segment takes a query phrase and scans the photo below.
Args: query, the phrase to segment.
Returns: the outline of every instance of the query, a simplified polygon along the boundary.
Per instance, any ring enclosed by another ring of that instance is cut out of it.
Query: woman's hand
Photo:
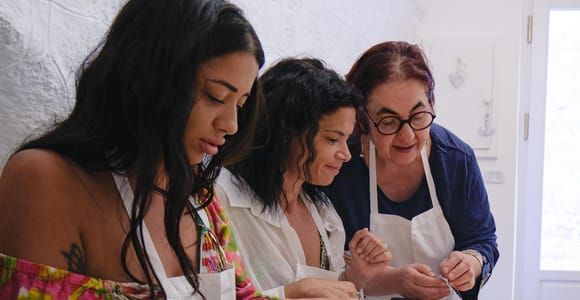
[[[446,259],[441,262],[440,266],[441,274],[448,279],[451,286],[460,291],[467,291],[473,288],[478,277],[480,276],[482,269],[480,262],[473,256],[457,251],[452,251]]]
[[[366,228],[356,231],[349,244],[349,248],[351,255],[351,262],[345,271],[343,278],[356,284],[356,286],[360,288],[365,286],[366,282],[385,269],[392,257],[388,246],[383,241],[379,239]]]
[[[313,299],[311,298],[322,299],[357,299],[357,291],[353,283],[346,281],[338,281],[315,278],[305,278],[285,286],[284,291],[286,298],[299,299],[304,298]]]
[[[446,283],[440,279],[435,277],[435,275],[429,266],[417,263],[398,268],[396,277],[398,282],[399,289],[398,293],[408,298],[415,299],[439,299],[447,296],[450,294],[450,290]]]

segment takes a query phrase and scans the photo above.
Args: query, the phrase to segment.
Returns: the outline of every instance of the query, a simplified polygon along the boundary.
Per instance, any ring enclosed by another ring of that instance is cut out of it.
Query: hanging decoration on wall
[[[466,67],[466,63],[460,56],[456,57],[456,64],[455,71],[450,73],[449,72],[448,78],[451,84],[455,89],[459,89],[465,82],[467,78]]]
[[[489,98],[484,98],[482,101],[484,105],[483,127],[480,127],[478,131],[479,135],[485,137],[490,136],[494,134],[495,130],[492,125],[492,112],[491,105],[492,107],[492,102]]]

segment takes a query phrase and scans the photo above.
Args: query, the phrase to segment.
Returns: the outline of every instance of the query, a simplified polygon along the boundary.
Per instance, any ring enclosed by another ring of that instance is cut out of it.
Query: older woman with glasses
[[[331,186],[325,190],[342,218],[347,234],[347,240],[360,228],[368,227],[389,245],[393,254],[390,265],[365,285],[369,290],[398,297],[429,299],[462,299],[476,298],[480,288],[487,280],[499,256],[496,241],[494,218],[491,213],[485,188],[473,150],[450,131],[434,123],[434,82],[425,57],[419,47],[403,42],[387,42],[376,45],[365,52],[353,66],[346,78],[362,92],[364,99],[363,108],[357,114],[357,132],[349,143],[353,159],[345,164]]]

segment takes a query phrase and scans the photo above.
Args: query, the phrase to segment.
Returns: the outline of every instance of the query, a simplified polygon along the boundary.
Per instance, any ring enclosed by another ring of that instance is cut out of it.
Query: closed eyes
[[[211,100],[217,103],[221,104],[225,104],[225,101],[214,96],[207,92],[205,92],[205,95]]]
[[[327,138],[327,139],[329,142],[329,144],[333,145],[337,143],[338,143],[338,139],[334,138]]]

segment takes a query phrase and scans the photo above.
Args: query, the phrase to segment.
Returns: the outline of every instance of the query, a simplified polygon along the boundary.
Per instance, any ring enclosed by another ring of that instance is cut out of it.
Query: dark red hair
[[[423,52],[417,45],[413,45],[402,41],[390,41],[375,45],[366,51],[354,64],[349,72],[346,76],[347,81],[353,84],[364,95],[363,106],[364,109],[368,103],[368,96],[378,85],[399,80],[415,79],[423,83],[427,89],[427,98],[432,107],[435,101],[434,92],[434,82],[433,77],[428,65],[428,62]],[[368,122],[362,121],[367,119],[364,112],[360,111],[357,115],[359,133],[368,134]]]

